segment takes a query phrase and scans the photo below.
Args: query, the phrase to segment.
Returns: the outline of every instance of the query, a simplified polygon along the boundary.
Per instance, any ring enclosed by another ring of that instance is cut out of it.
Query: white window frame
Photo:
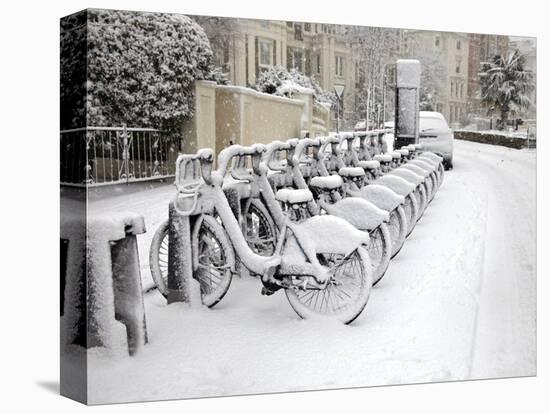
[[[335,75],[338,77],[343,78],[344,76],[344,56],[340,55],[335,55]]]
[[[291,60],[290,64],[291,63],[290,67],[295,69],[303,73],[305,72],[305,55],[304,50],[296,48],[292,48],[290,54]],[[299,59],[298,60],[296,54],[301,54],[301,58]],[[298,61],[300,61],[300,65],[296,65]]]
[[[275,62],[272,60],[274,59],[273,52],[273,40],[269,39],[258,38],[258,54],[259,52],[258,61],[258,65],[261,71],[263,69],[268,69],[273,66],[274,66]],[[269,51],[269,63],[263,63],[262,60],[262,45],[266,45],[268,47]]]
[[[321,55],[322,54],[319,53],[315,54],[315,72],[316,74],[320,74],[321,72]]]

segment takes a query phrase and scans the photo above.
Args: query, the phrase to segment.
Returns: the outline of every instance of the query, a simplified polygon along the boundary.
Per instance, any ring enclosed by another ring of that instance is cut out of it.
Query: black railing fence
[[[181,147],[181,136],[147,128],[130,128],[123,127],[86,127],[61,131],[60,136],[60,172],[61,184],[81,186],[88,185],[99,185],[129,182],[154,179],[175,176],[175,162]]]

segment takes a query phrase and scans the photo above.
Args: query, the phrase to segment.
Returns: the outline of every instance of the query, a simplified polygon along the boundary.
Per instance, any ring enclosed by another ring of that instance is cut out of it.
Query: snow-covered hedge
[[[110,10],[88,10],[84,27],[78,33],[62,22],[61,47],[61,70],[62,128],[82,127],[83,111],[88,125],[109,126],[125,123],[131,126],[169,128],[179,126],[182,120],[192,115],[194,110],[193,82],[199,79],[209,79],[223,82],[223,78],[213,68],[212,53],[208,39],[201,27],[191,19],[183,15]],[[83,80],[86,88],[86,106],[82,105],[81,94]],[[88,51],[83,54],[83,41]],[[82,71],[83,63],[86,70],[84,78]]]
[[[330,105],[336,102],[336,97],[334,93],[325,91],[312,79],[295,69],[288,70],[281,66],[274,66],[261,73],[256,82],[255,89],[261,92],[281,96],[292,97],[292,94],[298,92],[312,92],[315,100],[321,104]]]
[[[454,138],[458,139],[494,145],[498,145],[518,149],[524,148],[528,145],[526,138],[516,137],[494,131],[476,131],[454,130]],[[532,146],[536,145],[535,142],[530,142],[531,147]]]

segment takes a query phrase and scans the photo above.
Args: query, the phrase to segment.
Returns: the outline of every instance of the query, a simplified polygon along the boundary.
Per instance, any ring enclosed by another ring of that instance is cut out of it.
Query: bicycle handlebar
[[[194,164],[191,173],[194,176],[189,178],[197,180],[199,177],[199,169],[204,177],[203,166],[209,162],[211,163],[213,159],[213,151],[208,148],[199,150],[196,154],[185,154],[179,155],[176,161],[175,184],[179,193],[181,188],[184,188],[188,185],[183,183],[188,177],[184,176],[187,174],[187,167],[190,163]],[[184,177],[181,176],[183,171]]]
[[[300,159],[304,151],[308,148],[313,146],[320,147],[321,145],[321,140],[318,138],[304,138],[299,140],[296,146],[294,154],[292,158],[293,164],[297,166],[299,165]]]
[[[279,162],[278,155],[279,151],[287,151],[291,149],[291,144],[288,142],[274,141],[267,145],[265,154],[264,159],[266,163],[268,168],[273,171],[284,171],[286,167]]]
[[[229,167],[231,161],[236,157],[238,157],[234,165],[236,164],[237,168],[231,170],[232,177],[236,179],[243,180],[252,181],[253,177],[244,167],[244,158],[247,156],[251,156],[252,166],[255,173],[259,173],[259,166],[262,154],[266,151],[266,146],[262,144],[254,144],[251,146],[246,147],[239,145],[233,145],[222,150],[218,156],[218,171],[222,177],[224,177]]]

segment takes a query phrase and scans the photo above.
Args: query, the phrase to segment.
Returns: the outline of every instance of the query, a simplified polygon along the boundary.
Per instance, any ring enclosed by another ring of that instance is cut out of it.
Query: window
[[[298,49],[292,49],[290,52],[289,57],[289,61],[287,62],[289,69],[295,68],[297,70],[303,73],[304,71],[304,55],[302,50]]]
[[[463,98],[464,94],[464,85],[462,82],[460,85],[460,98]]]
[[[261,39],[259,41],[259,64],[260,70],[264,70],[274,65],[273,58],[273,40]]]
[[[458,75],[461,71],[461,56],[456,56],[456,65],[455,70]]]
[[[293,26],[293,22],[286,22],[287,26],[287,27],[292,28]]]
[[[454,81],[451,81],[450,88],[450,95],[453,96],[454,94]]]
[[[461,50],[461,42],[459,39],[456,43],[456,48],[457,50]]]
[[[345,76],[344,75],[344,60],[342,56],[336,56],[335,59],[335,72],[336,76],[341,77]]]
[[[303,40],[302,26],[303,25],[299,23],[295,23],[294,28],[294,36],[295,40],[299,40],[299,41]]]
[[[309,32],[311,32],[311,24],[309,23],[305,23],[304,26],[304,31]]]
[[[440,38],[441,37],[437,36],[435,38],[435,47],[439,47],[440,45]]]
[[[321,56],[320,54],[316,54],[315,57],[315,73],[320,74],[321,72]]]

